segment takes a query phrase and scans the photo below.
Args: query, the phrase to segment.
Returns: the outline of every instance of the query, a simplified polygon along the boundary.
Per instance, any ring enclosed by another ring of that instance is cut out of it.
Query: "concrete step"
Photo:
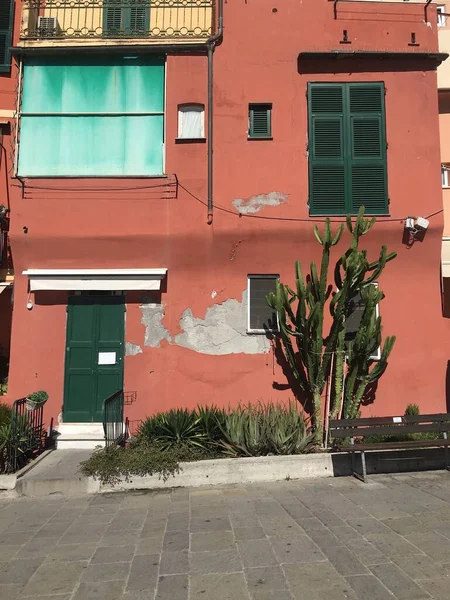
[[[97,446],[105,446],[103,427],[102,423],[59,423],[56,445],[58,449],[93,449]]]

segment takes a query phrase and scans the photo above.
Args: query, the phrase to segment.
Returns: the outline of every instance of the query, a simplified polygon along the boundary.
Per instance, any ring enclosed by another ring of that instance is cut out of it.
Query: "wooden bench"
[[[450,414],[430,414],[426,415],[380,417],[372,418],[330,420],[329,425],[330,436],[333,441],[332,450],[351,453],[353,475],[366,483],[367,474],[365,452],[370,451],[396,449],[404,450],[418,448],[444,447],[445,455],[445,469],[450,470],[447,456],[450,443],[448,436],[450,429]],[[443,435],[440,439],[431,439],[396,441],[364,442],[364,438],[368,436],[397,436],[414,433],[438,433]],[[355,469],[355,452],[361,453],[362,474],[357,473]],[[348,439],[350,443],[344,443]]]

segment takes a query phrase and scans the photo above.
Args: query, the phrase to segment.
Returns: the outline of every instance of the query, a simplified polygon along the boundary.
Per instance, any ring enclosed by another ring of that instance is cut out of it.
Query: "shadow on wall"
[[[32,301],[34,295],[34,304],[38,306],[44,306],[67,305],[68,299],[69,296],[73,295],[73,292],[60,291],[38,291],[32,294]],[[127,304],[139,304],[152,302],[154,303],[161,304],[161,296],[166,290],[166,283],[163,279],[161,290],[144,292],[140,291],[132,291],[124,292]],[[111,292],[103,292],[87,291],[83,294],[90,295],[109,295]]]
[[[307,56],[300,54],[297,59],[298,71],[299,74],[312,74],[323,73],[327,74],[344,73],[366,73],[373,72],[378,73],[387,72],[396,72],[435,71],[436,67],[436,62],[427,58],[418,58],[413,61],[409,55],[407,60],[394,59],[382,57],[368,60],[363,57],[359,58],[352,54],[347,57],[336,54],[335,60],[330,60],[330,53],[315,53],[315,56],[311,56],[312,53]]]
[[[280,391],[291,390],[295,398],[301,405],[303,409],[308,415],[312,415],[312,399],[305,394],[301,388],[298,381],[295,377],[283,350],[281,341],[279,337],[273,337],[273,347],[276,360],[282,370],[287,382],[285,383],[274,381],[273,384],[273,389]]]

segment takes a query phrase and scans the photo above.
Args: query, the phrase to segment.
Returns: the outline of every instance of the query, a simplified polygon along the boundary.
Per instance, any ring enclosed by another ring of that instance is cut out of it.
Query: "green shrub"
[[[8,405],[4,403],[0,403],[0,425],[7,424],[10,422],[11,418],[11,406]]]
[[[160,479],[166,481],[180,471],[179,462],[189,462],[210,457],[203,450],[182,443],[168,447],[163,447],[157,443],[140,440],[136,440],[127,447],[112,446],[107,448],[96,448],[90,458],[80,464],[80,470],[84,475],[93,477],[108,485],[117,485],[123,477],[128,483],[134,476],[145,476],[158,475]]]
[[[40,390],[42,391],[37,391],[32,393],[27,396],[29,400],[38,404],[39,404],[43,403],[47,401],[49,396],[48,396],[47,392]]]
[[[403,434],[398,433],[391,435],[374,435],[365,437],[363,441],[369,443],[397,442],[425,440],[434,440],[439,439],[442,437],[439,433],[431,432],[426,432],[422,433],[417,433]],[[416,404],[408,404],[404,412],[404,416],[416,416],[420,415],[420,407]]]
[[[259,403],[226,410],[215,407],[199,407],[195,410],[175,409],[149,417],[142,422],[136,435],[126,448],[113,447],[96,449],[90,458],[81,465],[81,471],[86,475],[100,479],[105,484],[115,485],[123,478],[128,481],[134,476],[157,475],[165,480],[180,471],[179,463],[219,457],[258,456],[273,454],[296,454],[312,450],[312,437],[303,414],[296,403],[287,404]]]

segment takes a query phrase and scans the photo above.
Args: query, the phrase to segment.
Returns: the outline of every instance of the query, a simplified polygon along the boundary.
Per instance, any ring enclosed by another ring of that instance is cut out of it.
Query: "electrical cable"
[[[221,206],[215,202],[215,209],[216,209],[240,218],[252,218],[266,220],[301,222],[312,223],[310,222],[325,223],[327,218],[306,218],[284,217],[265,216],[252,214],[244,214],[236,212]],[[192,197],[203,205],[207,207],[207,202],[200,199],[182,184],[179,181],[178,185]],[[391,223],[404,221],[406,217],[398,218],[384,217],[379,217],[380,221],[378,222],[386,222]],[[444,209],[440,209],[424,217],[427,219],[442,213]],[[335,223],[345,223],[345,218],[340,219],[330,219],[330,222]]]

